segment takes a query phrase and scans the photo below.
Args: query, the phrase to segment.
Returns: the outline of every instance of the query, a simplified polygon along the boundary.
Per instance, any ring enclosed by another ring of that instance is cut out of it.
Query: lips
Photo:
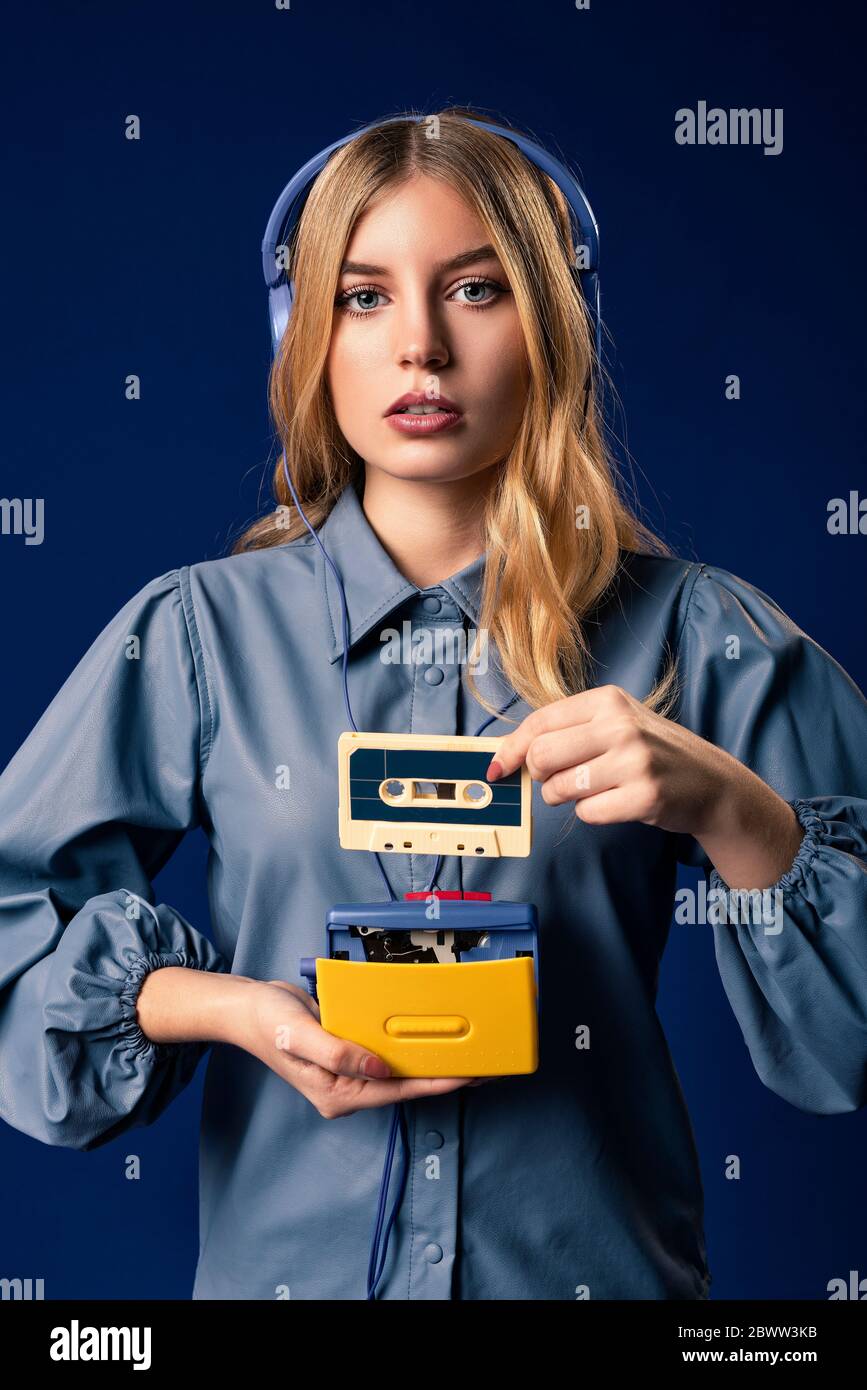
[[[385,422],[388,428],[407,439],[417,440],[437,436],[447,431],[462,427],[464,417],[459,408],[445,396],[420,392],[409,392],[395,401],[386,413]]]
[[[405,412],[409,406],[425,406],[432,414],[439,410],[458,417],[461,413],[460,408],[445,395],[416,391],[406,393],[393,402],[384,414],[388,416]]]

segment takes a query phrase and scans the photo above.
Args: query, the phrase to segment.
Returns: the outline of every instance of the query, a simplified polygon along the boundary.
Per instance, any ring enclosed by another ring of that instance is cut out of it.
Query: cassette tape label
[[[521,796],[520,775],[516,773],[493,784],[486,783],[484,774],[492,755],[471,753],[461,755],[424,749],[418,751],[387,749],[358,748],[351,752],[349,762],[350,807],[353,820],[383,820],[396,824],[434,822],[457,825],[521,825]]]

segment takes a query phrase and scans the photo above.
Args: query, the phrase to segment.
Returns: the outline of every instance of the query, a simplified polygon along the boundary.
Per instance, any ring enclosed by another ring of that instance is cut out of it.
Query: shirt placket
[[[406,1104],[411,1155],[407,1184],[400,1218],[401,1244],[408,1243],[408,1271],[403,1272],[405,1295],[394,1287],[389,1295],[417,1300],[450,1299],[458,1239],[459,1197],[461,1156],[461,1089],[444,1095]],[[454,601],[444,590],[432,589],[407,606],[415,651],[421,635],[430,634],[429,651],[420,650],[420,659],[412,663],[409,733],[457,733],[461,696],[461,642],[444,640],[449,629],[457,636],[462,627],[462,615]],[[412,891],[422,891],[429,885],[437,859],[424,855],[408,855]],[[443,857],[436,887],[456,890],[460,888],[460,865],[454,856]]]

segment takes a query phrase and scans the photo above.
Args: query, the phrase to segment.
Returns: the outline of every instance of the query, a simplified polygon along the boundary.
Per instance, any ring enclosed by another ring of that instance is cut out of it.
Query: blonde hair
[[[522,422],[485,505],[486,560],[479,624],[495,648],[506,681],[533,709],[588,688],[590,658],[581,623],[606,593],[621,565],[619,550],[669,555],[671,550],[643,523],[618,490],[615,467],[606,445],[593,336],[583,296],[570,268],[575,257],[568,208],[560,189],[510,141],[473,125],[467,117],[492,120],[475,109],[452,106],[435,117],[396,120],[360,135],[332,154],[310,189],[287,254],[296,291],[292,313],[269,373],[269,406],[282,451],[272,478],[278,508],[244,529],[230,553],[283,544],[307,532],[283,477],[283,458],[309,523],[317,530],[363,463],[340,431],[326,389],[325,371],[341,264],[356,220],[375,195],[420,173],[449,183],[478,215],[506,271],[524,333],[530,381]],[[667,713],[677,679],[673,661],[642,703]],[[481,696],[472,678],[472,652],[466,674],[471,693],[490,714],[498,711]],[[578,508],[586,508],[587,528],[577,528]]]

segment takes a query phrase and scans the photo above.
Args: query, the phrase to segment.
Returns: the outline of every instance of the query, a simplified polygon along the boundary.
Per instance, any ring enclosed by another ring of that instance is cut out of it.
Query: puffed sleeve
[[[87,1150],[107,1142],[127,1128],[152,1123],[190,1079],[208,1043],[153,1044],[143,1033],[136,1020],[136,997],[149,971],[167,965],[214,971],[230,969],[209,941],[168,904],[154,907],[151,880],[199,818],[199,768],[207,699],[197,675],[184,570],[173,570],[147,583],[109,622],[84,655],[0,777],[0,1118],[45,1143]]]
[[[867,701],[846,671],[761,591],[723,569],[706,564],[699,569],[688,602],[678,653],[682,692],[678,721],[743,762],[791,805],[805,834],[791,867],[763,895],[764,912],[748,911],[742,894],[740,907],[694,838],[681,836],[680,860],[704,867],[711,922],[721,977],[758,1075],[771,1090],[805,1112],[827,1114],[855,1110],[867,1103]]]

